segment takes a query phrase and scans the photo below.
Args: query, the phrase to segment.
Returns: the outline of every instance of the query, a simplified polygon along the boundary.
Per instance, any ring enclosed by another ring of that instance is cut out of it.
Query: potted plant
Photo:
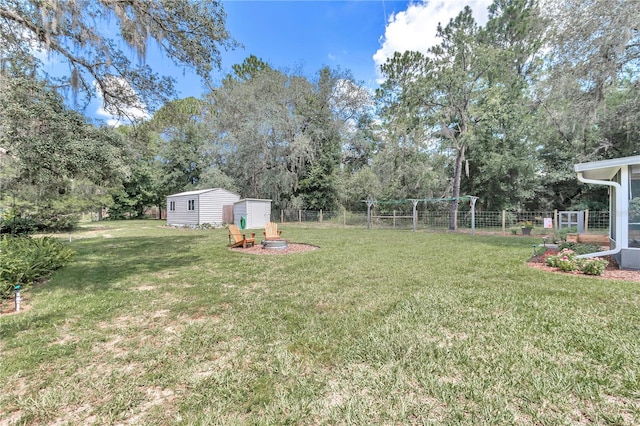
[[[530,221],[524,221],[526,222],[521,222],[520,224],[523,236],[524,235],[530,235],[533,228],[533,223]]]

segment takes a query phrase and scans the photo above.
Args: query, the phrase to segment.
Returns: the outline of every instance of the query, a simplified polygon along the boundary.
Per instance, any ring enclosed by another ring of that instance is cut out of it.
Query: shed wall
[[[210,189],[212,190],[194,191],[192,193],[178,194],[167,196],[167,225],[190,226],[195,226],[207,223],[219,225],[223,224],[223,205],[232,205],[240,199],[239,195],[223,189]],[[189,200],[195,200],[195,209],[191,211],[188,210],[188,204]],[[175,210],[170,210],[171,202],[175,202]]]
[[[198,225],[198,212],[199,208],[198,195],[184,195],[182,196],[171,196],[167,197],[167,225]],[[188,200],[195,200],[195,210],[191,211],[188,210]],[[175,210],[171,212],[170,205],[171,200],[175,202]]]
[[[239,200],[239,195],[223,190],[216,190],[210,192],[204,193],[200,195],[199,224],[203,224],[205,223],[222,225],[223,221],[223,206],[228,205],[232,205]]]
[[[270,222],[271,201],[265,201],[249,200],[248,203],[249,214],[248,215],[248,224],[247,226],[253,229],[264,228],[266,223]]]
[[[246,218],[246,229],[256,229],[263,228],[270,220],[271,204],[271,200],[251,199],[247,199],[245,200],[241,200],[234,205],[234,223],[240,227],[240,221],[243,216]]]

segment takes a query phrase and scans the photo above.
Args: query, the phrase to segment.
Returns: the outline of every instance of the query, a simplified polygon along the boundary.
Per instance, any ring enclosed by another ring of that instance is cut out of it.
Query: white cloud
[[[373,56],[377,71],[395,51],[402,52],[409,50],[418,51],[425,53],[431,47],[439,43],[436,34],[438,22],[444,26],[461,11],[468,4],[472,9],[474,18],[479,25],[485,25],[488,19],[488,13],[487,9],[493,0],[432,0],[428,1],[424,0],[422,2],[410,4],[407,10],[389,16],[384,35],[381,39],[381,47]]]
[[[109,86],[109,90],[116,92],[128,99],[132,106],[128,107],[122,108],[122,115],[117,115],[115,111],[109,108],[105,108],[105,104],[103,94],[99,86],[94,82],[96,88],[96,92],[101,103],[101,106],[97,108],[95,113],[97,117],[104,119],[107,125],[115,127],[129,123],[135,120],[146,119],[150,118],[150,114],[147,112],[146,107],[139,99],[137,95],[126,80],[119,77],[112,76],[110,79],[106,79],[106,82]]]

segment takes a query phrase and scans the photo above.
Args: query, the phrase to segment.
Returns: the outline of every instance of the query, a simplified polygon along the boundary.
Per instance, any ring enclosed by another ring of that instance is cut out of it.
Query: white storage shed
[[[204,224],[221,225],[224,223],[230,223],[233,219],[232,214],[224,215],[225,205],[227,211],[232,212],[234,203],[240,200],[240,195],[221,188],[214,188],[209,189],[197,190],[174,194],[167,197],[167,224],[173,226],[195,226]]]
[[[234,223],[241,229],[255,229],[264,228],[267,223],[271,221],[271,199],[243,199],[238,201],[234,205]]]

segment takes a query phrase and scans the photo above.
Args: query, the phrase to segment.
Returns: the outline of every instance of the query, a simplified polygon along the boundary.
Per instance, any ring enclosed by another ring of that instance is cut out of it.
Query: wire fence
[[[487,232],[518,233],[524,226],[539,230],[557,231],[563,229],[570,232],[599,233],[607,233],[609,229],[609,211],[578,211],[564,212],[556,210],[548,211],[476,211],[472,213],[471,209],[460,209],[452,218],[450,212],[444,209],[431,210],[416,209],[415,223],[412,208],[404,209],[371,209],[370,214],[366,212],[307,210],[278,210],[272,212],[271,219],[283,223],[289,222],[310,223],[326,223],[344,226],[368,227],[372,229],[382,229],[386,228],[415,230],[451,230],[451,222],[456,223],[456,229],[460,231],[474,229]]]

